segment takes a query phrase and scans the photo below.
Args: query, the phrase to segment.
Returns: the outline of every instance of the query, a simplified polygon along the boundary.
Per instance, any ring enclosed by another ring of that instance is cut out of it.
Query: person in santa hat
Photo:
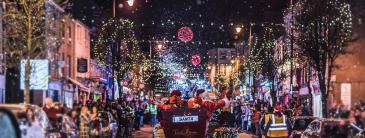
[[[214,102],[210,100],[208,100],[208,92],[203,89],[198,89],[194,98],[189,99],[188,103],[188,107],[191,108],[203,108],[207,110],[208,121],[211,117],[213,111],[225,106],[225,101],[223,100],[219,100],[221,101]]]
[[[181,92],[178,90],[173,90],[171,93],[168,101],[164,103],[157,103],[158,107],[164,110],[167,110],[175,108],[180,108],[184,106],[185,103],[186,102],[181,99]]]
[[[205,133],[207,134],[208,132],[209,121],[210,121],[212,114],[214,111],[225,106],[225,102],[224,100],[220,100],[216,102],[209,100],[208,93],[208,92],[203,89],[199,89],[196,91],[196,95],[195,97],[188,100],[188,108],[202,108],[206,110],[207,112],[207,119],[206,124],[207,128]]]
[[[267,122],[265,121],[266,126],[265,127],[264,132],[263,132],[266,137],[271,138],[286,138],[290,134],[291,128],[291,123],[290,123],[288,118],[284,115],[282,111],[282,107],[280,105],[276,105],[274,108],[274,112],[269,118]]]

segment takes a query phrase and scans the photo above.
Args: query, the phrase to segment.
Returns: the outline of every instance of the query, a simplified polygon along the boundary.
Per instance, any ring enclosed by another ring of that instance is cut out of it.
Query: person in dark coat
[[[135,130],[140,130],[140,124],[141,126],[140,122],[142,115],[143,117],[143,112],[144,112],[138,103],[137,105],[136,103],[135,112],[135,117],[134,121],[135,123],[134,124]]]

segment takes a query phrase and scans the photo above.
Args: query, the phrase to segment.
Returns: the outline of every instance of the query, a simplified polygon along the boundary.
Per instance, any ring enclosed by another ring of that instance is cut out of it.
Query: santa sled
[[[162,111],[162,118],[160,122],[161,127],[156,129],[155,138],[203,138],[205,137],[207,116],[206,110],[201,108],[191,109],[178,108],[174,109]]]

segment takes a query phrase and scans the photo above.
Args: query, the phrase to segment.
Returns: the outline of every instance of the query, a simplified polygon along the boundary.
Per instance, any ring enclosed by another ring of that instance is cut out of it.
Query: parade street
[[[365,138],[365,0],[0,0],[0,138]]]

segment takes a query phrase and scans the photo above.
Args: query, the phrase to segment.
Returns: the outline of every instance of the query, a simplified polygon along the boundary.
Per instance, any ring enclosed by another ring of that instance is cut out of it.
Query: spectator
[[[54,108],[54,104],[52,99],[50,98],[46,98],[46,102],[45,100],[46,103],[44,107],[43,106],[43,111],[48,115],[46,116],[50,119],[49,120],[51,126],[51,129],[55,128],[57,124],[57,113],[58,113],[57,109]]]
[[[141,126],[140,121],[141,123],[140,119],[141,121],[141,116],[143,116],[143,112],[144,112],[140,105],[138,104],[136,104],[135,111],[135,117],[134,124],[135,130],[140,130],[140,124]]]
[[[97,119],[98,114],[98,110],[96,106],[94,106],[93,105],[92,110],[90,113],[90,119],[93,121]]]
[[[77,117],[77,111],[75,110],[73,110],[68,113],[69,114],[64,115],[63,120],[64,124],[63,125],[64,129],[63,127],[65,133],[67,137],[72,138],[77,138],[78,134],[77,132],[78,128],[77,126],[78,119],[74,119],[79,117]]]
[[[254,112],[254,114],[252,120],[253,118],[254,129],[255,127],[254,131],[257,136],[260,136],[261,135],[260,130],[260,124],[259,124],[262,113],[261,114],[261,110],[258,106]]]
[[[245,105],[241,106],[242,114],[241,116],[242,120],[242,127],[240,127],[244,130],[248,130],[248,126],[249,112],[250,112],[248,107],[247,104],[243,104]]]
[[[305,116],[310,116],[310,113],[309,108],[307,104],[308,103],[303,103],[302,111],[301,112],[302,114],[300,115]]]
[[[80,138],[89,138],[89,132],[90,118],[88,108],[85,106],[84,105],[81,109],[80,122],[80,127],[79,125],[80,131]]]
[[[241,126],[242,122],[241,115],[242,115],[242,111],[240,105],[240,103],[236,103],[233,108],[233,113],[235,117],[235,126],[236,128],[240,128],[242,125]]]
[[[27,122],[26,120],[27,126],[26,131],[26,135],[21,136],[24,138],[40,138],[45,137],[42,127],[40,125],[38,120],[36,120],[34,113],[34,112],[31,108],[27,108],[26,111],[26,118]]]

